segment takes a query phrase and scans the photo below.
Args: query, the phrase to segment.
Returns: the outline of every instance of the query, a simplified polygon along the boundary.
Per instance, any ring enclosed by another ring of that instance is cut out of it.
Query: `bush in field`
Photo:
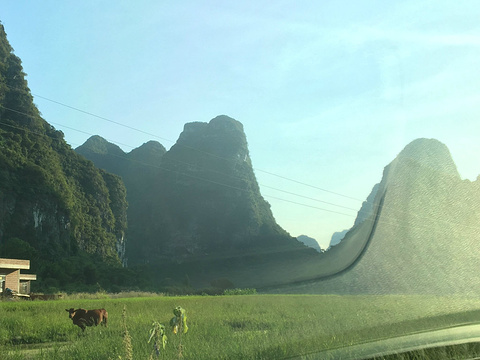
[[[150,356],[151,360],[153,357],[153,353],[154,351],[158,358],[160,354],[160,343],[164,351],[167,343],[167,337],[165,333],[165,326],[156,321],[154,321],[152,325],[152,329],[150,331],[150,336],[148,342],[149,344],[153,339],[154,341],[154,345],[152,353]]]
[[[151,297],[155,297],[164,296],[164,293],[147,292],[141,291],[128,291],[117,293],[107,293],[104,291],[100,291],[93,293],[73,293],[69,294],[65,293],[61,293],[62,297],[60,298],[67,300],[73,300],[96,299],[117,299],[132,298]]]
[[[222,295],[224,291],[224,290],[216,288],[204,288],[195,292],[196,295],[207,296],[213,296]]]
[[[238,288],[234,289],[226,289],[223,293],[223,295],[252,295],[257,294],[257,292],[255,288],[247,288],[243,289]]]
[[[173,310],[173,312],[175,316],[170,320],[170,325],[172,326],[174,334],[181,333],[185,333],[188,331],[188,327],[186,322],[187,318],[186,312],[185,311],[182,307],[178,306]]]
[[[178,354],[179,358],[183,357],[183,353],[182,336],[183,334],[187,333],[188,329],[187,322],[187,316],[185,311],[182,307],[178,306],[174,308],[173,312],[175,316],[170,320],[170,324],[172,327],[174,334],[179,334]]]

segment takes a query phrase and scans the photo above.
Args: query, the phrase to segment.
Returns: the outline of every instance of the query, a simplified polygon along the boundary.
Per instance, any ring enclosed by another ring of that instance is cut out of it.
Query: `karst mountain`
[[[380,183],[374,186],[371,194],[360,210],[354,226],[345,236],[342,242],[327,252],[334,258],[350,260],[344,263],[345,269],[329,276],[320,276],[317,280],[291,287],[290,291],[299,292],[349,293],[391,293],[472,294],[480,292],[480,279],[478,268],[480,261],[480,224],[480,181],[462,180],[447,147],[436,139],[417,139],[406,146],[384,170]]]
[[[96,168],[92,163],[76,153],[65,141],[62,132],[57,130],[44,120],[33,101],[20,60],[14,53],[6,37],[4,28],[0,23],[0,257],[11,257],[31,260],[31,268],[52,289],[58,289],[76,282],[94,284],[96,280],[94,262],[101,262],[112,266],[121,265],[125,260],[125,233],[127,225],[126,210],[126,190],[120,177]]]
[[[97,136],[91,138],[75,150],[94,162],[97,166],[121,176],[127,187],[128,210],[127,253],[129,264],[182,264],[182,269],[191,279],[198,275],[195,268],[204,268],[204,272],[214,272],[219,269],[235,278],[245,266],[272,266],[272,259],[310,257],[314,252],[292,237],[276,223],[269,205],[261,195],[252,167],[245,133],[241,122],[221,114],[208,122],[197,122],[187,123],[177,142],[167,151],[158,143],[150,142],[128,153],[123,152],[119,147]]]

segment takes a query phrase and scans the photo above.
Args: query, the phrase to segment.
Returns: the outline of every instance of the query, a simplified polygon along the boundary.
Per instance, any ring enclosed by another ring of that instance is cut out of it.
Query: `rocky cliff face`
[[[226,116],[219,116],[206,123],[192,123],[186,125],[176,144],[166,153],[163,160],[159,192],[163,192],[163,202],[167,206],[171,238],[177,250],[187,253],[204,253],[236,250],[247,247],[271,246],[271,241],[278,241],[278,245],[289,243],[293,239],[276,224],[268,204],[262,197],[252,169],[246,138],[241,123]]]
[[[15,56],[7,40],[3,27],[0,24],[0,227],[0,249],[5,248],[8,242],[15,239],[28,243],[41,254],[43,260],[53,260],[83,251],[117,264],[123,260],[125,243],[126,215],[125,188],[118,177],[101,171],[94,167],[92,163],[77,155],[66,143],[61,132],[57,131],[42,118],[32,99],[19,58]]]
[[[152,194],[153,188],[157,182],[162,158],[166,151],[163,145],[155,141],[150,141],[126,154],[120,147],[98,136],[92,136],[82,145],[74,150],[93,162],[98,167],[120,176],[124,182],[127,189],[127,200],[129,204],[127,212],[128,216],[128,223],[127,236],[129,240],[126,246],[126,257],[131,265],[151,258],[150,253],[158,240],[156,231],[153,230],[153,221],[151,217],[151,209],[157,207],[155,198]]]
[[[33,197],[29,196],[24,196],[14,192],[8,192],[1,188],[0,193],[0,246],[4,245],[12,238],[26,239],[31,245],[40,250],[49,250],[47,248],[60,246],[66,248],[67,252],[72,251],[70,241],[67,241],[70,235],[71,219],[67,211],[63,208],[59,202],[47,195],[39,194]],[[7,173],[2,171],[4,175]]]

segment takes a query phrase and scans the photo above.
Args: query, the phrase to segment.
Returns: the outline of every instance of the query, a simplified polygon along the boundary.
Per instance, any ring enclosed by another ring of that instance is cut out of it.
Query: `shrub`
[[[255,288],[246,288],[244,289],[237,288],[233,289],[226,289],[223,293],[223,295],[252,295],[257,294],[257,292]]]

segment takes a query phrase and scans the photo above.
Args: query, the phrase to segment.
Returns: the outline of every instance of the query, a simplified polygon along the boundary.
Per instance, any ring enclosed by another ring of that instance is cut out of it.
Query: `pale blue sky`
[[[480,22],[480,3],[476,1],[274,1],[56,1],[0,0],[0,17],[15,52],[21,59],[36,103],[46,120],[65,133],[66,140],[75,148],[90,136],[67,127],[102,136],[128,151],[153,138],[43,100],[42,96],[151,133],[168,149],[175,142],[187,121],[207,121],[219,114],[226,114],[242,122],[249,142],[250,153],[262,193],[270,204],[278,223],[294,236],[305,234],[315,238],[325,247],[332,233],[352,226],[356,212],[274,190],[269,187],[359,210],[362,201],[349,199],[269,175],[265,171],[361,200],[366,198],[374,184],[381,180],[383,168],[412,140],[419,137],[435,138],[448,145],[462,177],[474,180],[480,172]],[[342,215],[281,201],[277,198],[348,214]]]

